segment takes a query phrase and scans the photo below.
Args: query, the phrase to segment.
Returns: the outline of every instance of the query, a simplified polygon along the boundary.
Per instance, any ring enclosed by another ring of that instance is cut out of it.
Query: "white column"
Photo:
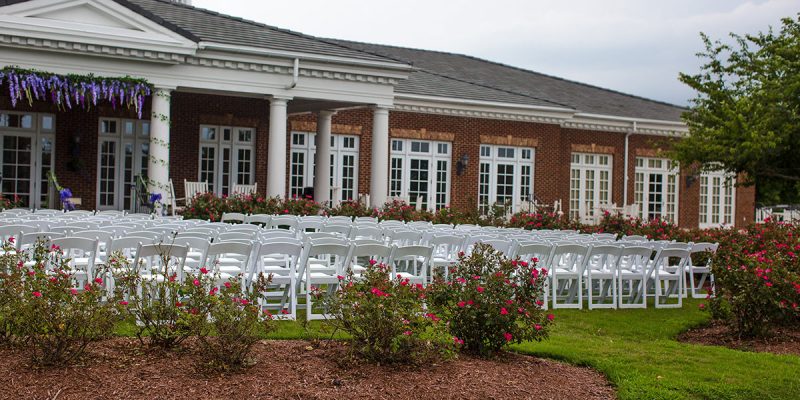
[[[270,103],[268,154],[267,185],[267,196],[273,196],[286,197],[286,178],[287,169],[286,164],[287,160],[286,156],[287,146],[286,133],[287,115],[287,103],[289,99],[284,97],[271,97]]]
[[[373,108],[373,119],[371,161],[370,192],[370,202],[372,207],[380,207],[388,200],[388,194],[389,146],[389,110],[385,107],[377,106]]]
[[[150,143],[149,147],[148,178],[148,190],[152,193],[158,193],[162,194],[162,203],[167,204],[169,195],[169,172],[170,154],[169,150],[170,146],[170,105],[171,93],[174,88],[155,88],[152,93],[151,100]]]
[[[332,116],[336,113],[333,111],[324,110],[318,112],[316,139],[316,150],[314,159],[315,167],[315,173],[313,182],[314,190],[314,198],[316,202],[324,204],[330,201],[330,187],[331,149],[330,145],[331,139],[331,132]]]

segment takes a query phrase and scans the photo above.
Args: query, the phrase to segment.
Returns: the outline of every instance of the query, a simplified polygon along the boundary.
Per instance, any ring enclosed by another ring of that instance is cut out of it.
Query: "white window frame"
[[[481,144],[479,153],[480,157],[479,173],[478,206],[480,211],[485,214],[494,204],[498,203],[498,170],[500,165],[510,165],[513,169],[511,189],[511,212],[519,212],[524,201],[532,201],[534,193],[535,155],[535,148],[514,146]],[[526,193],[523,193],[523,182],[528,179]],[[522,168],[528,168],[529,172],[526,177],[522,172]],[[509,156],[509,150],[513,155]]]
[[[3,183],[0,187],[0,193],[13,200],[15,194],[28,199],[27,207],[38,208],[61,207],[55,201],[51,192],[48,180],[47,172],[55,169],[56,145],[55,135],[56,127],[56,118],[54,114],[41,113],[21,112],[6,110],[0,110],[0,173],[4,165],[4,143],[7,136],[23,137],[31,140],[31,162],[25,166],[30,168],[28,189],[20,191],[4,191],[3,188],[8,185],[10,177],[4,176]],[[43,151],[49,146],[50,161],[49,165],[43,165]],[[11,123],[13,117],[18,123]],[[23,125],[26,120],[28,126]],[[16,166],[23,166],[15,163]]]
[[[679,171],[677,167],[672,168],[672,161],[664,158],[638,157],[635,160],[634,187],[634,201],[639,207],[639,217],[645,220],[660,218],[678,224],[679,196]],[[659,183],[650,179],[657,178],[661,180],[661,201],[655,201],[655,197],[659,194],[652,188]]]
[[[360,137],[356,135],[332,134],[330,146],[331,160],[331,190],[330,197],[334,204],[348,200],[356,200],[358,196],[359,164]],[[304,187],[312,187],[316,170],[315,160],[316,148],[316,132],[292,131],[290,137],[290,166],[289,197],[301,197]],[[345,189],[345,178],[352,179],[351,185]],[[302,153],[303,161],[300,166],[295,160]],[[349,158],[353,160],[353,166],[347,166],[344,161]],[[345,177],[345,171],[349,167],[352,177]],[[303,182],[297,185],[296,180]]]
[[[98,121],[97,164],[96,209],[101,210],[121,210],[126,209],[133,212],[136,200],[131,186],[135,184],[135,176],[141,174],[146,177],[149,164],[150,129],[150,121],[101,117]],[[101,192],[102,181],[101,176],[104,167],[101,161],[103,144],[107,142],[114,143],[115,151],[114,150],[115,163],[113,167],[114,176],[105,180],[113,181],[112,204],[101,204],[102,195],[107,192]],[[125,154],[124,149],[127,144],[133,147],[130,175],[126,177]],[[104,126],[111,123],[115,124],[115,132],[107,132]],[[125,201],[126,196],[130,201],[126,208]],[[143,151],[143,146],[147,146],[147,152]]]
[[[571,156],[570,173],[570,200],[569,217],[574,219],[585,217],[593,217],[597,215],[601,205],[611,205],[613,197],[613,155],[609,154],[572,152]],[[603,175],[607,175],[607,179],[603,180]]]
[[[452,142],[410,139],[392,138],[390,142],[391,155],[390,160],[389,193],[390,197],[398,197],[404,199],[409,204],[423,209],[436,210],[449,206],[450,202],[450,192],[452,169],[452,162],[451,162],[453,146]],[[427,196],[419,201],[420,196],[414,199],[410,199],[410,168],[412,160],[424,161],[428,163],[427,178]],[[422,151],[423,144],[427,144],[427,149]],[[445,167],[442,172],[440,166]],[[417,146],[417,150],[412,149]]]
[[[735,175],[726,172],[721,170],[716,171],[708,171],[701,174],[699,178],[700,189],[699,202],[699,228],[729,227],[733,226],[735,222],[736,206],[736,189],[735,185],[736,179]]]
[[[209,191],[221,196],[230,194],[235,184],[251,185],[255,183],[256,135],[256,129],[251,127],[202,125],[199,130],[200,143],[198,147],[198,181],[206,181],[209,186]],[[213,171],[203,171],[203,152],[204,148],[214,148],[214,156]],[[239,164],[239,150],[245,150],[250,151],[249,170],[243,173],[238,170]],[[222,155],[225,150],[230,151],[230,158],[228,168],[226,172]],[[204,129],[215,129],[215,139],[204,138]],[[213,179],[203,179],[203,173],[213,172]],[[240,133],[249,134],[249,140],[240,139]],[[230,137],[226,139],[225,135],[227,129],[230,133]]]

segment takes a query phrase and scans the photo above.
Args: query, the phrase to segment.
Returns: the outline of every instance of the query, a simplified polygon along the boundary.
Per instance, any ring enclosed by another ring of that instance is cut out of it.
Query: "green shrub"
[[[712,259],[712,270],[715,276],[716,296],[709,299],[713,317],[727,322],[740,337],[753,337],[769,335],[774,327],[781,326],[800,327],[800,242],[800,228],[796,225],[768,221],[764,224],[752,225],[745,231],[710,231],[711,239],[719,240],[720,247]]]
[[[122,255],[112,255],[110,260],[120,266],[114,270],[117,289],[125,299],[121,302],[125,316],[136,321],[136,335],[140,342],[165,349],[176,347],[191,336],[199,334],[198,327],[202,326],[199,321],[206,317],[210,305],[202,301],[190,303],[187,299],[188,294],[200,286],[209,286],[210,277],[202,277],[203,281],[188,278],[181,282],[175,271],[175,265],[168,265],[169,255],[163,253],[161,266],[157,269],[148,271],[146,265],[131,265]]]
[[[253,346],[260,340],[260,336],[269,332],[272,327],[272,315],[266,310],[262,311],[259,302],[259,294],[269,285],[269,279],[261,275],[255,285],[244,290],[236,277],[231,279],[218,288],[214,284],[218,281],[216,275],[209,279],[201,272],[200,276],[190,277],[194,283],[195,278],[202,284],[193,286],[188,296],[188,304],[209,304],[207,317],[193,320],[199,325],[194,329],[198,335],[200,346],[200,354],[209,369],[220,371],[235,371],[253,364],[249,354]]]
[[[341,201],[339,204],[327,211],[327,214],[331,216],[347,216],[355,218],[356,217],[373,217],[377,216],[377,210],[376,210],[361,202],[355,200]]]
[[[541,299],[547,270],[536,268],[536,262],[508,259],[488,245],[478,244],[470,256],[461,254],[458,263],[450,268],[448,282],[439,275],[429,289],[428,298],[431,309],[448,322],[450,331],[467,352],[486,357],[492,356],[508,344],[534,340],[539,341],[547,337],[548,328],[554,317],[543,312]]]
[[[451,337],[446,332],[445,325],[438,316],[425,310],[424,303],[426,290],[420,285],[411,284],[408,280],[391,279],[388,267],[381,264],[369,265],[359,278],[351,273],[341,277],[339,287],[333,295],[324,297],[324,304],[333,318],[329,321],[333,326],[346,332],[352,336],[351,349],[353,353],[369,361],[391,363],[423,364],[450,357],[455,345]],[[320,293],[316,291],[316,296],[321,297]]]
[[[104,299],[103,280],[105,268],[99,268],[93,276],[79,275],[69,267],[69,259],[55,246],[49,247],[42,242],[37,242],[31,253],[8,253],[1,258],[0,273],[0,290],[3,302],[1,319],[7,340],[12,333],[30,354],[33,362],[38,365],[63,365],[71,362],[82,356],[90,343],[109,336],[118,320],[118,313],[114,299]],[[7,241],[2,247],[8,252],[13,248]],[[76,287],[79,280],[85,282],[81,287]]]

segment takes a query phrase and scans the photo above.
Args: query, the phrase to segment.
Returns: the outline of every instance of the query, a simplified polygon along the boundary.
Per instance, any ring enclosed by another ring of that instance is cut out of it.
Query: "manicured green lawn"
[[[515,351],[592,367],[605,374],[618,388],[620,399],[800,399],[800,357],[738,351],[716,346],[701,346],[679,343],[674,339],[679,333],[708,319],[708,314],[698,310],[696,301],[690,301],[683,309],[607,310],[580,311],[576,310],[556,310],[556,323],[549,340],[539,343],[525,343],[514,347]]]
[[[800,399],[800,357],[738,351],[720,347],[690,345],[677,342],[674,337],[687,329],[707,321],[709,315],[698,310],[696,301],[690,301],[681,309],[609,310],[555,310],[556,323],[549,339],[540,343],[525,343],[512,347],[514,351],[591,367],[605,374],[618,389],[619,399]],[[307,339],[331,337],[331,329],[324,322],[314,321],[305,327],[299,322],[280,321],[267,337],[271,339]],[[121,335],[130,335],[133,331],[131,326],[122,324],[116,332]],[[340,332],[333,337],[345,338]]]

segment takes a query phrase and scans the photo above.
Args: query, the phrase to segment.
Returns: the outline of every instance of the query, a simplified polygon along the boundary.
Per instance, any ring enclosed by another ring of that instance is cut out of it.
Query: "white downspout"
[[[299,58],[295,58],[294,60],[293,67],[293,76],[292,83],[285,88],[288,90],[295,88],[298,82],[299,78]]]
[[[633,120],[633,125],[632,130],[627,133],[625,137],[624,152],[624,176],[623,199],[623,207],[626,207],[628,204],[628,195],[629,175],[629,171],[628,167],[629,163],[629,137],[637,131],[637,122]]]

